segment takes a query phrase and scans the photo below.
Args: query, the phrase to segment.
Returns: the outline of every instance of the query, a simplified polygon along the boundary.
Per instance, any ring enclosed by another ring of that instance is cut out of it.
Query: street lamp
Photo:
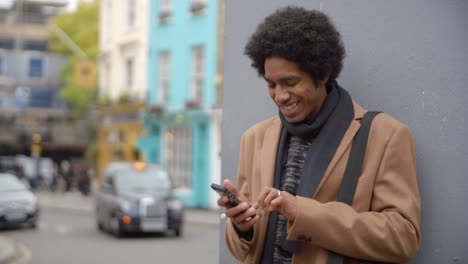
[[[34,161],[34,168],[35,166],[34,173],[32,183],[33,183],[31,187],[36,188],[40,180],[40,156],[42,148],[41,145],[42,136],[38,133],[34,133],[32,136],[31,152],[31,156]]]

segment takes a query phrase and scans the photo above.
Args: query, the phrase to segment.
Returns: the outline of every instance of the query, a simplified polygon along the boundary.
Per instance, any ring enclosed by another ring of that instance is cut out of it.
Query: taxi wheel
[[[175,234],[176,237],[180,237],[182,235],[182,231],[181,228],[178,228],[174,230]]]
[[[112,234],[116,237],[122,237],[124,234],[123,230],[122,230],[120,222],[117,216],[113,216],[110,223],[111,230]]]

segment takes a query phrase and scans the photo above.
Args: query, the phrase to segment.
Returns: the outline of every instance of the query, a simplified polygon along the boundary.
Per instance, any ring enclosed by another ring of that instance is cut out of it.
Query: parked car
[[[183,224],[183,202],[173,197],[173,190],[170,178],[167,172],[161,167],[157,165],[140,162],[113,162],[105,168],[99,190],[95,196],[95,214],[97,226],[100,230],[107,230],[119,237],[131,232],[160,232],[173,231],[176,236],[180,236]]]
[[[27,186],[14,175],[7,173],[0,173],[0,228],[20,226],[25,224],[31,226],[32,228],[36,228],[39,214],[39,208],[36,196],[29,190]]]

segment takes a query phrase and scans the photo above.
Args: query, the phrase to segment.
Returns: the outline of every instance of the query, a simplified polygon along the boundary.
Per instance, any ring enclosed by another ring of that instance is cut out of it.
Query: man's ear
[[[326,85],[329,79],[330,74],[327,74],[323,79],[316,81],[317,90],[318,89],[324,88],[322,89],[326,90]]]
[[[323,79],[319,81],[320,86],[323,87],[321,86],[326,86],[327,81],[328,82],[330,75],[330,73],[327,73]]]

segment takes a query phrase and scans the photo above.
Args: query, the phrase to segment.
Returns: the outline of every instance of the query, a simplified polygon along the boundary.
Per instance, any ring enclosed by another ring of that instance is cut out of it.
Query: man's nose
[[[282,104],[287,102],[289,100],[290,96],[289,92],[285,88],[280,85],[277,85],[275,89],[275,100],[278,104]]]

